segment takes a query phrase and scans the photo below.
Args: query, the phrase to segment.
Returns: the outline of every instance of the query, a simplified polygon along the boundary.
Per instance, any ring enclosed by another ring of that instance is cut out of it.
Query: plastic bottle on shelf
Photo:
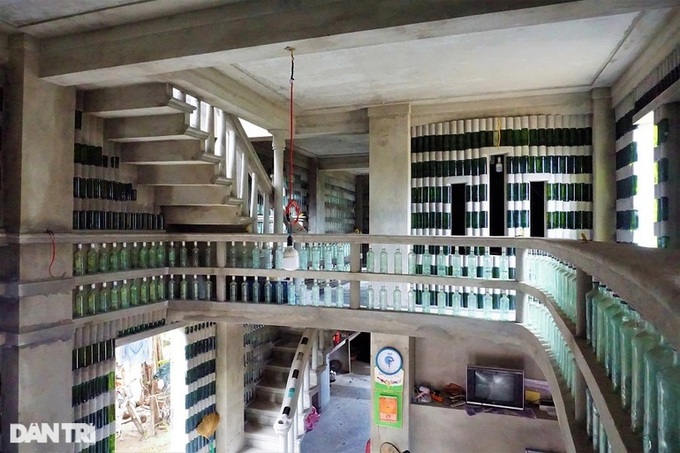
[[[399,247],[398,247],[395,252],[393,257],[394,261],[394,274],[400,275],[403,274],[403,267],[402,254]]]
[[[187,280],[186,279],[186,275],[182,273],[182,277],[179,284],[179,298],[182,300],[187,300],[189,297],[189,284]]]
[[[142,246],[139,250],[138,261],[138,268],[143,269],[145,269],[149,267],[149,263],[148,248],[146,244],[146,242],[142,242]]]
[[[436,257],[436,274],[439,276],[443,276],[447,275],[447,265],[448,257],[444,253],[444,247],[440,246],[438,255]]]
[[[86,312],[87,298],[87,293],[81,284],[77,293],[75,294],[73,312],[73,318],[79,318],[84,316]]]
[[[167,253],[166,248],[163,242],[164,241],[160,241],[156,249],[156,258],[157,266],[160,267],[166,267],[167,265]]]
[[[388,254],[385,248],[382,248],[379,258],[379,272],[383,274],[387,274],[388,272]]]
[[[113,311],[118,310],[120,307],[120,290],[118,286],[118,281],[113,281],[112,286],[110,293],[110,310]]]
[[[408,274],[411,275],[415,275],[416,273],[417,258],[415,253],[414,253],[412,248],[411,247],[407,256]]]
[[[437,306],[438,314],[442,315],[446,314],[447,304],[447,294],[445,291],[444,285],[439,285],[437,293]]]
[[[128,247],[127,248],[127,243],[123,243],[120,253],[119,259],[120,261],[120,270],[129,270],[130,268],[130,251]]]
[[[656,452],[659,450],[658,435],[658,421],[659,406],[658,383],[660,372],[673,364],[674,356],[674,351],[667,344],[663,336],[661,336],[659,344],[648,351],[644,356],[645,369],[644,376],[644,410],[643,433],[643,452],[648,453]],[[675,404],[679,404],[676,400]]]
[[[272,285],[269,279],[269,277],[266,277],[264,285],[264,302],[268,304],[272,304]]]
[[[147,277],[143,277],[142,280],[141,284],[139,286],[139,304],[141,305],[145,305],[149,303],[149,285],[147,281]]]
[[[422,275],[431,275],[432,260],[432,256],[429,251],[429,246],[426,246],[424,251],[422,255]]]
[[[379,309],[382,310],[387,310],[388,306],[388,298],[387,291],[384,284],[382,286],[379,292]]]
[[[87,253],[87,274],[94,274],[98,272],[98,254],[96,249],[95,244],[91,244],[88,252]]]
[[[91,284],[90,290],[88,294],[86,315],[92,315],[96,314],[99,307],[98,299],[99,294],[96,288],[96,284]]]
[[[248,283],[245,277],[244,277],[242,282],[241,285],[241,298],[242,302],[246,302],[244,303],[250,302]]]
[[[191,251],[191,257],[190,266],[193,267],[200,267],[200,250],[198,246],[198,242],[194,241],[193,247]]]
[[[160,275],[157,281],[156,295],[158,299],[159,300],[166,300],[165,285],[164,277]]]
[[[680,449],[680,351],[674,351],[673,365],[664,369],[659,373],[657,390],[658,394],[658,411],[657,415],[658,419],[658,453],[677,453]]]
[[[213,253],[210,240],[206,242],[206,246],[203,252],[203,265],[204,267],[209,268],[213,267]]]
[[[509,258],[506,253],[506,248],[503,246],[501,255],[499,261],[499,278],[505,280],[509,280]]]
[[[130,287],[128,284],[127,280],[123,280],[120,291],[120,306],[123,310],[130,307]]]
[[[402,311],[403,308],[402,303],[402,293],[399,287],[400,286],[395,286],[395,288],[393,292],[393,309],[396,311]]]
[[[86,252],[82,249],[82,244],[78,244],[77,249],[74,255],[74,275],[79,276],[85,275],[87,267],[87,263]]]
[[[157,294],[157,285],[155,276],[151,276],[151,280],[149,283],[149,290],[148,288],[149,296],[149,301],[150,303],[154,303],[158,301]]]
[[[148,249],[148,267],[151,268],[156,268],[157,266],[157,251],[155,243],[155,241],[151,241],[151,245]]]
[[[99,303],[98,312],[102,313],[109,311],[110,297],[110,291],[107,286],[107,282],[103,282],[99,294]]]
[[[366,272],[371,273],[375,272],[375,254],[370,246],[369,247],[366,254]]]
[[[259,303],[260,301],[260,284],[258,278],[259,277],[255,277],[252,284],[252,302],[255,303]]]
[[[370,309],[374,309],[375,307],[375,294],[374,289],[373,289],[371,284],[369,283],[366,291],[367,303],[367,308]]]
[[[186,241],[182,241],[181,246],[179,250],[179,266],[183,268],[189,267],[188,250],[186,246]]]
[[[344,289],[341,281],[338,281],[335,290],[336,307],[340,308],[344,308],[345,299],[344,294]]]

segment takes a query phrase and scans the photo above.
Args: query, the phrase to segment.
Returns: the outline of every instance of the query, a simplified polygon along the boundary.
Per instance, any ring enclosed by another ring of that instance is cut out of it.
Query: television
[[[504,408],[520,410],[524,409],[524,372],[521,370],[515,370],[471,365],[467,365],[466,402],[471,404]]]

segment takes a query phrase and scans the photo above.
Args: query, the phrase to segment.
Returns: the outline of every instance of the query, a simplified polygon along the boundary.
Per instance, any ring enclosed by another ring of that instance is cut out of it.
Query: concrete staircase
[[[139,85],[100,89],[85,92],[83,99],[83,112],[104,118],[104,140],[115,143],[120,150],[121,162],[137,168],[137,185],[153,186],[155,193],[156,205],[161,208],[168,226],[227,226],[244,231],[247,226],[253,224],[253,219],[245,215],[247,202],[232,195],[236,193],[234,181],[223,176],[224,161],[222,157],[206,151],[206,143],[215,143],[214,131],[208,132],[212,127],[196,126],[202,122],[191,117],[196,107],[173,96],[173,90],[170,85],[162,83],[150,83]],[[210,124],[210,119],[203,123]]]
[[[282,329],[281,337],[273,347],[271,360],[267,364],[263,375],[257,386],[255,397],[246,408],[245,437],[246,441],[241,453],[271,453],[280,451],[280,441],[272,427],[279,414],[288,376],[296,349],[300,340],[302,332],[290,329]],[[324,369],[323,368],[311,373],[310,398],[318,392],[318,374]],[[302,441],[303,433],[297,441]]]

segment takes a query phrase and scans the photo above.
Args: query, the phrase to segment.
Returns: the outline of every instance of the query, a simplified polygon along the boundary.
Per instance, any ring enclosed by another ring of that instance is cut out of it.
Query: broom
[[[217,429],[218,424],[220,420],[220,416],[217,412],[213,412],[204,416],[201,421],[196,428],[196,431],[211,442],[211,451],[213,451],[213,437]]]

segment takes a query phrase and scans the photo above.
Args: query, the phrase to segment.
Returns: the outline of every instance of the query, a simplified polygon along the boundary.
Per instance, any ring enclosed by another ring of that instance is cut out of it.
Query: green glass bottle
[[[149,268],[154,268],[158,267],[157,264],[157,252],[155,244],[155,241],[152,241],[150,246],[148,250],[148,258]]]
[[[96,247],[95,249],[95,244],[91,244],[90,249],[87,254],[87,274],[93,274],[97,273],[98,269],[98,253]]]
[[[668,367],[660,372],[658,376],[658,453],[675,453],[680,452],[680,351],[674,351],[673,365]]]
[[[107,287],[107,283],[104,282],[101,289],[99,293],[99,312],[103,313],[109,311],[110,296],[110,291]]]
[[[205,289],[205,300],[212,300],[213,286],[210,276],[206,276]]]
[[[205,248],[203,252],[204,258],[204,267],[208,268],[213,266],[212,256],[213,254],[212,250],[211,243],[212,242],[208,241]]]
[[[73,318],[79,318],[84,316],[86,312],[87,294],[88,293],[84,290],[84,286],[79,286],[79,289],[75,296],[74,301],[73,314]]]
[[[164,277],[160,275],[157,281],[156,295],[158,300],[162,301],[166,299],[165,292],[165,284]]]
[[[180,267],[188,267],[188,249],[187,249],[185,241],[182,241],[182,243],[179,252],[179,263]]]
[[[140,301],[139,288],[136,279],[132,279],[129,290],[130,296],[130,306],[138,306]]]
[[[149,266],[149,250],[146,244],[146,242],[142,242],[142,246],[139,250],[138,261],[138,268],[143,269],[147,269]]]
[[[668,345],[662,335],[660,343],[648,351],[644,357],[645,366],[644,389],[644,411],[643,434],[643,451],[646,453],[654,453],[659,451],[658,436],[658,402],[658,381],[661,370],[672,365],[674,357],[674,352]],[[675,404],[679,404],[676,400]]]
[[[120,290],[118,286],[118,282],[114,281],[112,285],[112,286],[110,294],[110,310],[113,311],[118,310],[120,307]]]
[[[109,253],[109,270],[112,272],[116,272],[120,270],[120,252],[115,241],[112,245],[111,251]]]
[[[200,267],[200,250],[196,241],[194,241],[194,245],[191,252],[191,261],[190,265],[193,267]]]
[[[167,296],[168,300],[174,300],[176,297],[176,285],[175,278],[173,274],[172,273],[169,277],[167,284]]]
[[[612,306],[615,302],[607,290],[602,290],[602,297],[595,297],[596,318],[597,324],[596,330],[597,332],[596,351],[596,355],[598,362],[605,363],[606,351],[607,344],[606,339],[606,319],[604,314],[605,310]]]
[[[79,276],[85,275],[86,271],[87,260],[86,253],[82,248],[82,244],[77,244],[77,250],[74,256],[74,275]]]
[[[182,300],[187,300],[188,298],[189,286],[188,280],[187,282],[186,277],[183,273],[179,286],[180,290],[179,298]]]
[[[122,250],[121,248],[120,255],[120,269],[123,270],[129,270],[130,268],[130,251],[127,246],[127,243],[123,243]]]
[[[622,361],[621,334],[621,330],[623,323],[630,320],[630,312],[627,304],[625,301],[621,301],[621,310],[611,318],[609,327],[611,348],[611,376],[614,390],[620,390],[621,384],[621,365]]]
[[[139,304],[141,305],[145,305],[149,303],[149,284],[147,281],[147,277],[143,277],[142,281],[139,287]]]
[[[644,358],[645,354],[659,343],[660,337],[653,327],[648,322],[644,322],[644,329],[633,337],[632,344],[632,361],[631,368],[632,374],[631,405],[631,427],[634,433],[638,433],[642,431],[644,419],[645,393],[644,394],[645,376],[645,369]]]
[[[166,249],[164,243],[160,240],[159,244],[156,249],[156,262],[158,267],[164,267],[167,265],[166,256]]]
[[[193,276],[192,287],[192,294],[193,300],[199,300],[199,282],[196,275]]]
[[[148,286],[149,300],[150,303],[154,303],[157,302],[157,285],[156,281],[155,276],[152,276],[150,282]]]
[[[614,336],[613,318],[619,314],[621,310],[621,303],[620,299],[612,294],[611,296],[614,301],[611,305],[604,310],[604,344],[605,348],[604,355],[604,360],[605,370],[608,376],[612,376],[612,369],[614,357]],[[616,340],[618,340],[618,335],[616,335]]]
[[[177,252],[173,241],[171,241],[167,252],[168,266],[171,267],[175,267],[177,264]]]
[[[132,247],[130,250],[130,269],[138,269],[139,267],[139,250],[137,242],[134,242]]]
[[[99,293],[96,288],[95,284],[92,284],[90,290],[88,294],[87,304],[87,308],[86,315],[93,315],[97,313],[98,305]]]
[[[122,309],[129,308],[130,306],[130,287],[127,282],[127,280],[123,280],[122,285],[120,291],[120,306]]]
[[[98,258],[98,266],[99,272],[109,272],[109,255],[108,250],[105,243],[100,246],[101,247]]]
[[[629,410],[631,406],[632,394],[632,363],[633,337],[644,330],[639,318],[639,314],[634,309],[630,308],[630,316],[628,320],[621,325],[620,334],[621,367],[620,384],[622,406],[625,410]]]

